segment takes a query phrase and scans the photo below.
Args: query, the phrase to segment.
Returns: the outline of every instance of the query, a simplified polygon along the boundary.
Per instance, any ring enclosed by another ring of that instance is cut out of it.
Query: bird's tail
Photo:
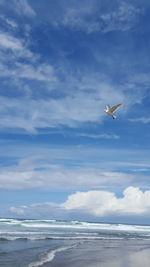
[[[115,119],[116,119],[117,116],[116,115],[112,115],[112,118]]]

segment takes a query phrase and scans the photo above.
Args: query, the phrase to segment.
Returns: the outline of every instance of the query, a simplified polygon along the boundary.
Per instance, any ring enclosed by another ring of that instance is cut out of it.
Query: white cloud
[[[15,50],[18,51],[23,49],[23,47],[22,42],[18,39],[12,36],[7,33],[2,33],[1,31],[0,36],[0,47],[7,49]]]
[[[104,13],[103,8],[100,2],[92,0],[93,1],[88,1],[87,5],[86,1],[79,4],[78,3],[74,4],[71,1],[70,5],[66,5],[63,1],[63,5],[60,13],[60,4],[59,7],[59,14],[61,13],[61,16],[56,13],[54,17],[56,18],[52,17],[52,24],[58,27],[63,26],[71,28],[75,30],[79,30],[83,31],[87,33],[98,32],[104,32],[102,33],[113,31],[126,31],[132,29],[141,13],[142,13],[142,9],[140,9],[131,4],[124,1],[114,4],[110,12],[109,7],[105,7],[105,11]]]
[[[4,23],[12,29],[17,29],[18,28],[18,24],[13,20],[2,15],[0,15],[0,19],[2,20],[2,23]]]
[[[55,24],[58,26],[64,25],[71,28],[75,29],[79,29],[85,31],[89,33],[92,32],[101,30],[100,29],[100,27],[99,22],[98,22],[92,18],[93,12],[96,9],[94,9],[92,4],[90,3],[87,4],[89,5],[81,5],[80,7],[77,5],[73,7],[71,5],[69,8],[69,6],[64,9],[62,20],[55,21]]]
[[[142,117],[138,118],[133,118],[129,119],[129,121],[134,122],[140,122],[145,124],[150,123],[150,118],[148,117]]]
[[[58,80],[57,79],[54,69],[50,64],[44,63],[39,55],[31,51],[29,46],[29,42],[26,42],[25,38],[18,38],[7,32],[0,32],[0,55],[1,59],[0,68],[0,76],[5,79],[5,86],[7,83],[9,88],[11,83],[17,90],[23,93],[24,91],[24,96],[29,96],[32,90],[25,80],[31,80],[42,83],[37,87],[39,88],[41,84],[46,86],[46,90],[50,90],[50,86],[53,90],[54,83]],[[10,101],[7,98],[6,101]],[[27,95],[26,93],[27,90]]]
[[[137,84],[141,85],[141,83],[143,88],[143,86],[149,88],[150,82],[150,76],[149,72],[139,72],[141,73],[136,73],[130,77],[129,82],[130,80],[131,85],[136,83],[137,86]]]
[[[5,79],[5,86],[10,87],[10,83],[21,96],[21,98],[11,99],[8,97],[1,97],[0,100],[1,104],[0,113],[0,124],[1,128],[6,129],[15,128],[17,132],[22,129],[30,133],[37,133],[38,128],[58,127],[62,126],[75,127],[90,123],[101,123],[104,119],[108,119],[103,110],[106,103],[113,104],[117,102],[125,103],[124,104],[123,108],[118,111],[119,115],[125,114],[130,107],[130,105],[135,103],[141,98],[141,94],[135,98],[132,94],[132,89],[127,95],[123,88],[116,89],[116,86],[108,82],[107,76],[105,79],[99,74],[95,74],[86,72],[82,72],[82,78],[72,70],[68,70],[64,62],[62,64],[59,68],[50,64],[43,62],[42,57],[30,50],[30,43],[26,42],[24,38],[18,38],[6,32],[0,32],[0,55],[1,59],[0,70],[0,76]],[[116,134],[103,134],[101,135],[88,135],[89,138],[93,138],[116,139],[120,137]],[[52,90],[54,94],[61,96],[59,98],[51,97]],[[86,12],[91,12],[87,6],[87,8]],[[9,49],[9,57],[7,57]],[[62,76],[64,79],[62,82]]]
[[[130,186],[123,191],[123,196],[119,198],[112,192],[104,191],[97,191],[77,192],[71,195],[69,195],[67,200],[63,203],[58,204],[49,202],[43,203],[36,203],[26,206],[28,205],[17,207],[10,207],[9,211],[14,214],[27,216],[32,218],[42,217],[53,218],[62,216],[62,218],[70,214],[76,214],[76,216],[87,214],[97,217],[110,216],[114,215],[115,216],[143,216],[149,215],[150,209],[150,190],[143,192],[139,188]]]
[[[31,17],[35,16],[36,14],[33,8],[30,6],[28,1],[26,0],[12,0],[12,8],[20,15],[25,15]]]
[[[34,17],[36,14],[35,10],[33,9],[29,3],[29,0],[9,0],[11,1],[7,2],[7,7],[14,11],[21,16],[22,15],[24,15],[28,17]],[[0,0],[0,5],[6,5],[6,1],[4,0]]]
[[[117,102],[125,103],[124,104],[123,108],[118,111],[119,115],[125,114],[130,108],[131,103],[134,104],[142,98],[141,94],[135,98],[132,94],[132,89],[127,95],[123,88],[116,89],[116,86],[108,82],[107,76],[105,79],[99,74],[95,74],[86,72],[82,72],[82,78],[72,70],[68,70],[64,62],[58,68],[42,61],[42,57],[30,50],[30,44],[23,39],[15,37],[11,34],[4,32],[0,32],[0,55],[1,59],[0,70],[0,76],[5,79],[5,87],[8,83],[8,88],[12,85],[21,97],[15,99],[11,99],[8,97],[1,97],[0,100],[1,104],[0,113],[0,123],[1,129],[16,129],[16,131],[24,130],[30,133],[37,133],[37,128],[59,127],[61,126],[76,127],[90,123],[101,123],[104,119],[108,119],[103,110],[106,103],[113,104]],[[90,138],[116,139],[120,137],[116,134],[102,134],[98,135],[85,135]],[[51,97],[50,91],[55,95],[60,96],[59,98]],[[88,7],[85,13],[90,11]],[[8,51],[9,49],[9,58],[8,55]],[[62,77],[64,78],[62,82]]]
[[[16,78],[31,80],[51,82],[56,81],[57,79],[54,73],[54,70],[52,66],[47,64],[41,63],[43,64],[38,65],[34,64],[35,65],[30,64],[16,63],[13,69],[7,69],[7,72],[5,71],[6,72],[1,74],[9,76]]]
[[[101,15],[100,17],[103,21],[105,25],[103,29],[103,32],[116,31],[116,30],[121,31],[126,31],[131,29],[134,25],[137,20],[137,18],[141,13],[143,11],[137,8],[136,8],[130,4],[125,2],[121,2],[118,8],[114,11]]]
[[[64,216],[66,213],[60,206],[60,205],[56,203],[47,202],[45,203],[34,203],[30,205],[26,206],[27,205],[23,205],[19,207],[15,207],[13,206],[9,208],[9,212],[14,215],[15,214],[18,216],[23,216],[26,218],[41,218],[39,219],[48,218],[56,218],[60,219],[62,214],[62,218],[64,218]]]
[[[18,59],[23,58],[26,60],[30,61],[31,60],[34,64],[36,59],[37,61],[38,56],[32,53],[25,43],[25,40],[21,39],[22,38],[17,38],[11,34],[7,32],[0,32],[0,42],[1,68],[1,76],[4,75],[5,77],[6,73],[8,73],[7,75],[8,77],[10,75],[9,70],[9,66],[8,62],[11,63],[9,62],[13,63],[13,67],[15,71],[15,66],[14,62],[18,63],[17,62]],[[8,54],[8,50],[9,52],[9,57]],[[6,72],[5,70],[6,68]]]
[[[36,132],[37,128],[57,127],[62,126],[77,127],[87,123],[100,123],[107,118],[103,111],[106,103],[115,104],[112,100],[119,102],[124,102],[128,100],[120,90],[120,92],[114,89],[111,85],[102,83],[99,79],[92,84],[93,77],[87,77],[85,84],[83,80],[79,80],[76,77],[76,85],[73,85],[71,80],[66,80],[64,84],[59,79],[59,75],[56,74],[55,70],[51,65],[41,64],[38,66],[17,63],[14,70],[1,68],[1,74],[10,78],[12,78],[12,82],[18,81],[19,77],[23,84],[18,83],[18,87],[22,85],[22,92],[27,89],[27,93],[36,94],[39,88],[35,91],[27,87],[21,79],[32,80],[43,82],[46,88],[47,92],[53,91],[57,92],[61,87],[61,91],[64,92],[64,96],[55,99],[48,97],[44,99],[29,99],[25,98],[12,99],[2,96],[0,100],[2,104],[0,110],[1,117],[0,118],[0,125],[4,128],[22,128],[29,132]],[[126,105],[126,109],[119,110],[120,116],[130,107]],[[100,138],[116,138],[117,136],[104,135]],[[89,94],[90,87],[92,89]],[[75,90],[76,86],[79,89]],[[40,91],[41,98],[42,98],[42,94]]]
[[[13,207],[10,208],[10,212],[14,213],[18,215],[23,215],[25,212],[25,206],[23,206],[19,208]],[[27,206],[27,208],[28,208],[28,207]]]
[[[93,168],[80,166],[76,167],[73,166],[69,168],[67,167],[69,163],[65,165],[54,164],[54,159],[59,160],[63,159],[63,161],[71,159],[71,155],[69,153],[66,157],[65,152],[59,150],[57,155],[54,156],[55,151],[51,151],[44,157],[39,156],[33,157],[29,157],[29,160],[25,159],[20,161],[15,165],[7,167],[1,167],[0,180],[0,188],[5,189],[37,189],[35,188],[54,190],[60,190],[89,189],[93,189],[105,187],[109,187],[129,185],[131,183],[137,183],[141,180],[141,176],[112,171],[107,171],[96,168],[98,167]],[[51,152],[53,156],[50,157]],[[45,158],[48,157],[49,161]],[[63,155],[60,154],[63,153]]]
[[[113,134],[106,134],[108,133],[100,134],[92,134],[84,133],[81,133],[77,134],[78,136],[91,138],[92,139],[118,139],[121,138],[117,135]]]
[[[62,204],[62,207],[66,209],[67,210],[77,210],[81,212],[86,212],[96,216],[103,216],[112,214],[125,215],[136,215],[149,214],[150,210],[150,190],[148,191],[142,192],[139,188],[133,187],[130,186],[124,190],[122,198],[117,198],[114,193],[105,191],[94,191],[82,192],[78,192],[69,196],[67,201]]]

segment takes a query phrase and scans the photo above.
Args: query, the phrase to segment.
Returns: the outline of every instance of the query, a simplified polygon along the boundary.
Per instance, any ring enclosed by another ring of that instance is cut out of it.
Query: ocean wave
[[[18,224],[16,225],[21,224],[21,221],[16,219],[0,219],[0,223],[4,224],[8,224],[11,225],[9,224],[13,225]]]
[[[119,236],[115,235],[109,236],[110,235],[102,236],[91,236],[87,235],[85,236],[48,236],[28,236],[24,237],[14,236],[8,236],[0,237],[0,242],[13,241],[37,241],[60,240],[70,240],[74,241],[79,240],[115,240],[140,239],[144,240],[149,239],[149,235],[134,235],[136,236],[130,235],[125,235]]]
[[[10,241],[23,240],[29,240],[29,238],[23,237],[25,238],[21,237],[0,237],[0,242],[6,241]]]
[[[69,249],[73,247],[69,246],[71,247],[67,246],[69,247],[65,246],[67,247],[61,247],[50,251],[40,256],[39,260],[33,262],[28,265],[28,267],[35,267],[42,266],[44,263],[51,262],[54,258],[56,254],[56,253],[64,251]]]
[[[57,228],[64,229],[62,228],[69,229],[76,229],[101,230],[106,230],[111,231],[109,230],[116,231],[149,231],[150,233],[150,226],[129,225],[119,224],[103,224],[85,223],[75,224],[63,222],[60,224],[59,222],[53,223],[37,223],[29,224],[22,222],[21,226],[24,227],[29,228]]]
[[[12,237],[8,236],[10,237],[2,237],[0,238],[0,242],[3,241],[13,241],[20,240],[27,241],[31,241],[48,240],[102,240],[113,239],[117,240],[119,239],[123,239],[123,237],[98,237],[92,236],[94,237],[90,236],[59,236],[43,237]]]
[[[101,223],[79,222],[81,221],[69,221],[49,220],[29,220],[9,219],[5,219],[1,218],[0,221],[0,225],[7,226],[18,226],[22,228],[20,229],[27,228],[41,228],[45,229],[54,228],[59,229],[57,228],[64,229],[62,228],[69,229],[79,229],[92,230],[119,231],[125,231],[144,232],[150,232],[150,226],[138,225],[121,224]]]

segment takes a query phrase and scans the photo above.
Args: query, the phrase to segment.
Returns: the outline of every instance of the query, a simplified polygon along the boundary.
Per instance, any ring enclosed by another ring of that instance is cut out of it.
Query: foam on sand
[[[38,261],[35,261],[29,264],[28,267],[35,267],[42,266],[44,263],[51,262],[54,258],[56,254],[56,253],[64,251],[69,249],[73,247],[61,247],[56,249],[49,251],[51,252],[44,253],[46,254],[41,255]]]

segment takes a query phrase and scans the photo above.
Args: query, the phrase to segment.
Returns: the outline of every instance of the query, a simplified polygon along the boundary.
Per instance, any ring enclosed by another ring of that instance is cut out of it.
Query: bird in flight
[[[107,104],[104,110],[105,113],[106,111],[106,114],[111,115],[114,120],[116,117],[113,112],[119,107],[123,104],[117,104],[111,107],[108,105]]]

